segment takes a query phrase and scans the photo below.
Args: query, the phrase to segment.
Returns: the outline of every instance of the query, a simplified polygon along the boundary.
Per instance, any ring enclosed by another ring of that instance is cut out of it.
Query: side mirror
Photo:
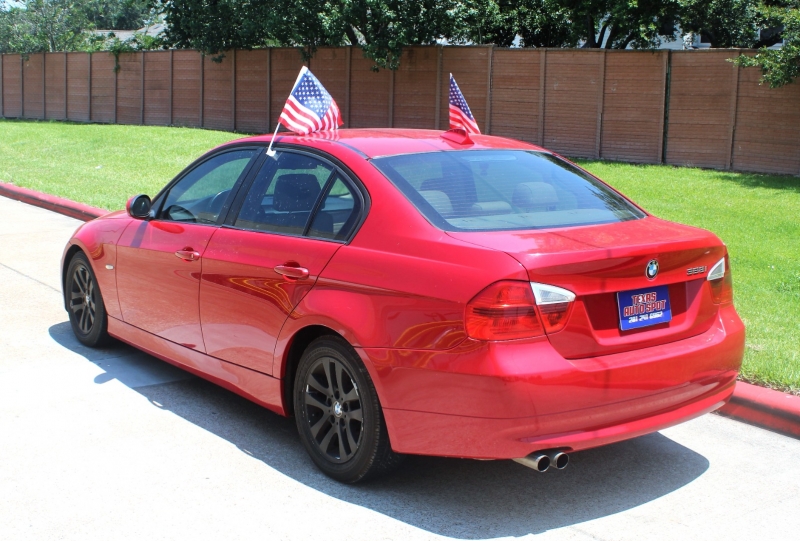
[[[126,211],[132,218],[143,219],[148,218],[151,208],[151,201],[148,195],[140,194],[129,199],[126,205]]]

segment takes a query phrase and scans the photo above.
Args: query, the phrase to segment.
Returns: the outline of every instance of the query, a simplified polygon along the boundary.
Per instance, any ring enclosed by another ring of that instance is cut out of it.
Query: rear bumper
[[[469,341],[445,352],[375,349],[359,350],[371,372],[382,401],[393,450],[403,453],[497,459],[520,458],[540,449],[563,448],[575,451],[599,446],[653,432],[717,409],[730,399],[744,352],[744,326],[732,306],[723,308],[713,326],[703,334],[680,341],[624,353],[569,361],[560,356],[546,339],[493,343]]]

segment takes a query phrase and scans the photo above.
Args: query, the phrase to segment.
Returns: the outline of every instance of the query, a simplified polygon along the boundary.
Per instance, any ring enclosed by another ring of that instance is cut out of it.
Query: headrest
[[[514,213],[511,205],[505,201],[489,201],[485,202],[474,203],[470,209],[473,214],[486,215],[497,215]]]
[[[419,191],[420,195],[441,215],[449,215],[453,213],[452,205],[449,197],[443,191],[429,190],[424,191]]]
[[[515,186],[512,196],[512,204],[520,208],[529,209],[536,207],[548,207],[557,205],[559,200],[555,190],[552,185],[544,182],[530,182],[526,183],[520,183]]]
[[[299,211],[310,211],[312,208],[321,190],[317,179],[314,175],[308,174],[287,174],[279,176],[275,186],[273,204],[275,210],[284,212]]]

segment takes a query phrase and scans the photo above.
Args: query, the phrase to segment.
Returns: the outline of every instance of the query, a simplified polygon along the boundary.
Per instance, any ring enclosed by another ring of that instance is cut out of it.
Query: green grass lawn
[[[744,380],[800,394],[800,256],[800,178],[795,177],[726,172],[655,165],[641,166],[611,162],[581,161],[581,165],[617,188],[653,214],[662,218],[701,227],[713,231],[727,244],[731,260],[736,308],[747,326],[747,348],[742,374]]]
[[[129,197],[138,193],[146,193],[152,197],[170,180],[187,165],[206,151],[227,141],[243,136],[239,134],[198,129],[24,121],[0,120],[0,182],[7,182],[110,210],[121,209]]]
[[[658,217],[713,230],[729,247],[733,272],[736,307],[747,325],[747,348],[742,377],[746,380],[800,394],[800,248],[800,178],[781,176],[735,173],[665,166],[641,166],[611,162],[581,161],[582,165],[617,188]],[[10,121],[0,120],[0,180],[108,209],[120,209],[131,194],[146,193],[153,195],[187,164],[213,146],[241,136],[237,134],[196,129]]]

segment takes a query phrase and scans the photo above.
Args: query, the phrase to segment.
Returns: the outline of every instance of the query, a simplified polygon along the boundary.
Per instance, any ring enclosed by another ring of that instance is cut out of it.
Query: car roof
[[[367,129],[344,129],[332,131],[318,132],[304,136],[285,132],[279,133],[275,140],[276,143],[294,144],[319,148],[320,143],[337,143],[359,153],[368,158],[437,151],[501,149],[544,150],[537,146],[520,141],[497,136],[479,135],[470,135],[473,144],[459,144],[440,137],[445,131],[418,129],[369,128]],[[249,142],[257,142],[268,143],[273,137],[269,134],[237,140],[236,143]]]

